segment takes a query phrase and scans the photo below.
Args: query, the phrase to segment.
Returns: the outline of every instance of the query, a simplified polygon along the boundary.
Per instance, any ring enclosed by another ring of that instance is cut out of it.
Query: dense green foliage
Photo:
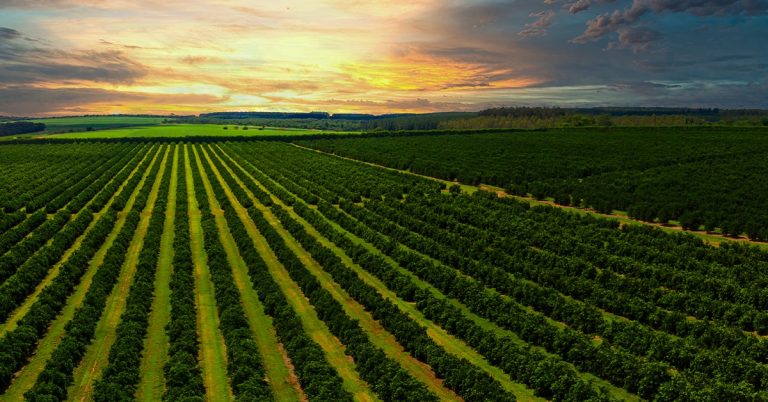
[[[428,130],[437,129],[441,123],[458,119],[474,116],[475,113],[454,112],[444,113],[410,114],[388,114],[382,115],[360,114],[336,114],[330,115],[325,112],[298,113],[262,112],[225,112],[202,114],[198,117],[186,117],[170,120],[169,123],[196,124],[230,124],[294,128],[324,130],[351,131],[371,131]]]
[[[391,359],[385,356],[384,352],[374,346],[362,329],[355,321],[347,316],[343,309],[306,269],[298,257],[288,247],[276,231],[269,226],[260,225],[261,229],[277,252],[278,256],[318,311],[321,318],[325,321],[329,328],[347,347],[346,352],[363,364],[358,369],[362,377],[373,386],[379,396],[384,400],[417,401],[437,401],[436,396],[432,395],[424,386],[411,377]],[[242,199],[247,204],[248,197],[222,166],[216,158],[219,172],[223,172],[229,188],[240,188],[238,200]],[[321,255],[325,257],[320,261],[324,267],[329,267],[332,263],[325,258],[332,258],[327,250]],[[313,241],[305,235],[297,238],[304,244]],[[313,242],[312,255],[316,257],[320,246]],[[249,189],[259,191],[253,184]],[[338,266],[340,261],[333,261],[334,266]],[[230,215],[233,221],[236,217],[230,211]],[[259,224],[267,221],[258,219]],[[275,203],[272,208],[279,208]],[[282,214],[281,220],[286,219]]]
[[[618,126],[625,127],[675,127],[713,125],[768,126],[768,112],[764,110],[734,110],[667,108],[624,108],[618,107],[596,108],[554,108],[532,107],[502,107],[479,111],[476,116],[441,122],[438,128],[463,130],[472,129],[505,128],[536,128],[581,127],[585,126],[600,127]]]
[[[227,349],[228,358],[227,367],[235,396],[238,400],[247,401],[257,400],[264,401],[272,400],[272,395],[265,380],[265,374],[256,344],[250,335],[250,329],[243,308],[239,302],[240,298],[217,228],[211,205],[200,174],[205,172],[208,177],[212,177],[207,171],[201,172],[193,168],[193,173],[196,198],[200,206],[207,264],[215,289],[214,293],[221,323],[221,328]],[[216,195],[221,195],[222,191],[216,191]]]
[[[170,340],[168,360],[164,367],[166,387],[162,400],[171,401],[183,400],[191,402],[204,400],[205,391],[198,357],[199,343],[197,335],[197,307],[195,301],[194,268],[191,251],[189,215],[189,202],[187,196],[186,166],[180,151],[180,161],[178,165],[177,197],[175,206],[173,271],[170,282],[171,299],[171,313],[170,320],[166,328]]]
[[[710,400],[764,398],[766,344],[739,329],[763,328],[764,314],[744,304],[765,301],[762,286],[765,256],[755,250],[732,247],[710,248],[687,237],[667,235],[660,231],[631,227],[619,229],[614,222],[582,217],[550,208],[529,208],[526,203],[504,202],[485,192],[474,197],[441,195],[425,187],[398,187],[409,194],[403,204],[401,192],[393,197],[370,186],[365,177],[374,175],[381,186],[392,180],[375,169],[338,160],[277,148],[286,146],[263,144],[257,147],[227,149],[242,156],[306,202],[319,205],[321,214],[368,242],[416,276],[481,317],[535,345],[619,386],[646,398]],[[494,348],[486,349],[463,326],[452,320],[449,328],[492,357]],[[698,283],[694,260],[704,260],[707,271],[725,274]],[[441,311],[428,298],[417,304],[437,320],[443,320],[450,310]],[[754,292],[722,293],[737,291],[735,285],[747,283]],[[362,200],[364,207],[342,200],[338,207],[339,197]],[[412,298],[421,299],[424,293],[411,287]],[[605,311],[632,319],[628,321],[615,319]],[[726,276],[740,275],[740,282],[730,282]],[[547,388],[532,382],[545,396]],[[734,264],[745,267],[737,270],[726,269]],[[636,247],[630,258],[623,254]],[[659,272],[649,281],[648,272]],[[707,291],[721,285],[723,291]],[[599,336],[601,342],[595,343],[592,336]],[[396,287],[396,280],[384,280]],[[723,362],[722,366],[704,362]],[[691,321],[687,316],[704,319]]]
[[[31,122],[22,121],[16,122],[4,123],[0,124],[0,136],[10,136],[14,135],[38,132],[42,131],[46,129],[46,125],[42,123],[37,123]]]
[[[140,365],[154,291],[154,282],[163,228],[164,215],[171,173],[171,163],[166,163],[163,175],[158,177],[160,187],[153,207],[153,212],[149,221],[132,284],[127,297],[126,308],[116,329],[116,338],[109,352],[108,363],[104,370],[102,377],[94,386],[93,401],[133,401],[140,375]],[[165,156],[169,155],[167,150]]]
[[[755,240],[768,239],[768,197],[766,177],[768,144],[768,131],[761,129],[688,128],[672,129],[625,129],[602,130],[562,130],[474,135],[418,136],[315,141],[298,143],[328,152],[467,184],[486,184],[502,187],[512,194],[531,195],[537,198],[551,197],[559,204],[590,207],[602,212],[625,211],[632,217],[647,221],[679,221],[684,228],[714,230],[730,235],[747,234]]]
[[[558,401],[656,400],[661,401],[768,400],[768,255],[759,248],[725,242],[715,248],[688,234],[671,234],[648,225],[629,224],[550,206],[537,206],[482,190],[468,194],[440,181],[331,156],[278,141],[244,141],[180,144],[128,142],[0,146],[0,205],[0,391],[6,399],[65,400],[85,391],[93,401],[135,400],[144,364],[164,365],[164,378],[152,382],[165,401],[215,399],[212,389],[229,389],[236,400],[285,400],[301,395],[312,401],[350,401],[368,394],[385,401],[432,401],[455,395],[464,400],[515,401],[535,397]],[[692,181],[685,169],[716,167],[733,176],[719,162],[754,164],[728,182],[754,184],[752,199],[759,199],[758,154],[765,151],[761,130],[692,132],[612,130],[605,132],[557,132],[391,137],[306,142],[338,152],[356,152],[391,163],[406,161],[412,147],[423,152],[406,167],[428,168],[437,176],[458,166],[471,183],[486,183],[490,177],[508,189],[569,187],[584,192],[584,203],[600,190],[599,180],[612,180],[642,173],[647,180]],[[150,363],[145,349],[156,291],[166,285],[157,280],[159,256],[169,251],[161,240],[169,207],[174,209],[172,270],[170,274],[167,358]],[[219,348],[227,367],[213,367],[204,348]],[[175,203],[168,205],[174,161],[177,169]],[[527,182],[511,182],[509,172],[526,173]],[[706,216],[708,206],[700,201],[692,216]],[[525,169],[509,170],[510,160],[526,162]],[[651,205],[651,191],[632,193]],[[274,372],[290,373],[277,384]],[[619,200],[623,195],[606,193],[606,200]],[[402,145],[399,158],[390,142]],[[263,342],[264,329],[275,339]]]
[[[724,126],[768,126],[768,110],[689,109],[685,108],[633,108],[611,107],[583,108],[517,107],[502,107],[473,112],[414,113],[374,115],[370,114],[340,113],[331,115],[325,112],[297,113],[265,112],[226,112],[202,114],[198,116],[187,116],[168,120],[172,123],[218,124],[232,124],[350,131],[453,130],[504,129],[536,129],[566,127],[674,127],[719,125]]]
[[[99,269],[94,276],[82,303],[75,312],[74,316],[66,327],[66,333],[46,364],[44,369],[31,389],[25,393],[25,399],[35,401],[66,399],[67,389],[73,380],[73,368],[78,365],[93,337],[96,326],[105,307],[106,301],[119,278],[119,274],[127,256],[128,249],[140,220],[139,211],[143,210],[148,199],[152,180],[147,180],[141,188],[126,218],[125,223],[109,248]],[[155,161],[148,173],[150,178],[155,178],[160,163]]]
[[[241,220],[233,215],[230,202],[224,202],[224,209],[230,229],[238,246],[240,254],[248,266],[252,283],[267,314],[271,316],[278,336],[285,346],[292,363],[296,366],[296,372],[304,392],[311,398],[319,400],[352,401],[352,396],[343,389],[341,379],[325,358],[320,346],[305,333],[298,315],[289,305],[278,285],[270,274],[265,261],[256,249]],[[251,209],[249,211],[257,224],[261,224],[263,218],[258,211]],[[221,189],[215,193],[222,197]]]

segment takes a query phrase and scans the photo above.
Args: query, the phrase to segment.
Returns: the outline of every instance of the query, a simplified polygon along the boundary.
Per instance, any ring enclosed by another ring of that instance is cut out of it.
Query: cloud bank
[[[479,109],[490,106],[516,105],[768,107],[768,55],[762,38],[768,37],[768,0],[395,0],[386,3],[370,0],[297,0],[287,3],[237,0],[207,0],[196,2],[141,0],[0,0],[0,115],[52,115],[73,113],[154,112],[194,113],[224,110],[328,110],[334,112],[418,112]]]

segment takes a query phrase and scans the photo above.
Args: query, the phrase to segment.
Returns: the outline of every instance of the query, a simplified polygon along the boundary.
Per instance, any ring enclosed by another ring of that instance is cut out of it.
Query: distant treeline
[[[460,112],[421,114],[387,114],[383,115],[361,114],[330,114],[325,112],[295,113],[262,112],[223,112],[202,114],[198,117],[187,117],[171,119],[165,122],[170,123],[197,124],[224,124],[247,125],[326,130],[347,131],[389,131],[412,130],[437,130],[442,122],[463,118],[474,117],[476,113],[464,113]]]
[[[201,114],[197,117],[179,117],[166,121],[170,123],[195,123],[252,125],[345,131],[454,130],[468,130],[513,128],[528,129],[574,127],[605,127],[610,126],[649,127],[723,125],[754,126],[768,126],[768,110],[747,109],[731,110],[712,108],[691,109],[687,108],[634,108],[612,107],[585,108],[531,107],[504,107],[488,109],[478,112],[458,112],[415,114],[387,114],[381,115],[348,113],[344,114],[331,114],[327,112],[294,113],[272,112],[225,112]]]
[[[6,123],[0,124],[0,136],[8,136],[29,133],[37,132],[45,130],[46,126],[42,123],[35,123],[23,121],[21,122],[16,122]]]
[[[440,128],[443,123],[474,117],[477,113],[471,113],[453,112],[451,113],[439,113],[414,115],[386,118],[374,120],[367,120],[362,123],[362,129],[365,131],[377,131],[381,130],[386,131],[415,130],[435,130]]]
[[[199,118],[208,118],[226,120],[262,119],[327,119],[330,117],[329,113],[325,112],[295,113],[287,112],[218,112],[214,113],[201,114]]]
[[[212,117],[204,117],[195,117],[168,119],[162,122],[166,124],[212,124],[271,127],[324,130],[345,131],[360,131],[360,121],[323,119],[289,119],[251,118],[244,118],[240,119],[230,118],[225,119]]]
[[[659,127],[721,125],[754,126],[768,126],[768,110],[730,110],[708,109],[658,108],[575,108],[571,109],[557,108],[515,107],[513,108],[495,108],[482,111],[471,117],[465,119],[442,121],[437,128],[442,129],[464,130],[469,129],[520,128],[602,127],[615,126],[630,127]]]
[[[382,115],[364,114],[355,114],[351,113],[343,114],[331,114],[327,112],[314,112],[304,113],[282,112],[218,112],[212,113],[201,114],[199,118],[209,118],[227,120],[267,119],[322,119],[341,120],[373,120],[397,117],[406,116],[414,116],[414,114],[386,114]]]
[[[633,116],[670,116],[674,115],[703,117],[717,119],[727,117],[768,116],[768,110],[752,109],[682,108],[662,108],[646,107],[634,108],[612,107],[578,108],[536,107],[502,107],[483,110],[477,113],[478,116],[502,116],[527,117],[531,116],[546,117],[561,116],[577,114],[588,115]]]

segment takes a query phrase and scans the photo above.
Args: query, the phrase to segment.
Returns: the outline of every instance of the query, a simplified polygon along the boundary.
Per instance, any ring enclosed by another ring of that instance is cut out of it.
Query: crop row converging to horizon
[[[321,153],[316,150],[467,184],[490,184],[517,193],[605,211],[622,210],[639,219],[680,222],[685,226],[765,239],[750,223],[762,224],[766,212],[756,207],[765,190],[757,187],[764,160],[763,132],[745,130],[727,135],[721,131],[669,133],[618,129],[610,133],[552,132],[336,139],[287,142],[253,141],[144,141],[1,145],[0,155],[0,390],[6,400],[212,400],[457,400],[758,400],[768,398],[768,312],[768,255],[759,249],[725,242],[716,248],[693,236],[542,206],[483,191],[469,194],[440,181]],[[710,194],[714,181],[734,179],[753,189],[750,199],[734,201],[742,193]],[[680,190],[694,170],[703,172],[677,205],[668,194]],[[738,201],[741,215],[719,204]]]

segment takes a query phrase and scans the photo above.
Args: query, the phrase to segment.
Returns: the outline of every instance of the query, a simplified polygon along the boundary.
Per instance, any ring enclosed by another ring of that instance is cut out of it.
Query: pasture
[[[175,124],[171,125],[161,125],[104,130],[96,131],[58,134],[46,138],[63,139],[91,139],[140,138],[178,138],[202,136],[207,137],[231,137],[236,136],[245,137],[276,136],[289,136],[316,135],[326,133],[338,134],[342,132],[336,132],[306,129],[274,128],[265,128],[252,126],[215,125],[209,124]],[[350,131],[350,135],[358,134]]]
[[[29,121],[38,123],[42,123],[46,125],[46,132],[51,133],[55,133],[73,131],[97,130],[125,127],[144,126],[160,124],[165,119],[161,117],[144,117],[122,116],[86,116],[82,117],[65,117],[55,118],[33,119]]]

